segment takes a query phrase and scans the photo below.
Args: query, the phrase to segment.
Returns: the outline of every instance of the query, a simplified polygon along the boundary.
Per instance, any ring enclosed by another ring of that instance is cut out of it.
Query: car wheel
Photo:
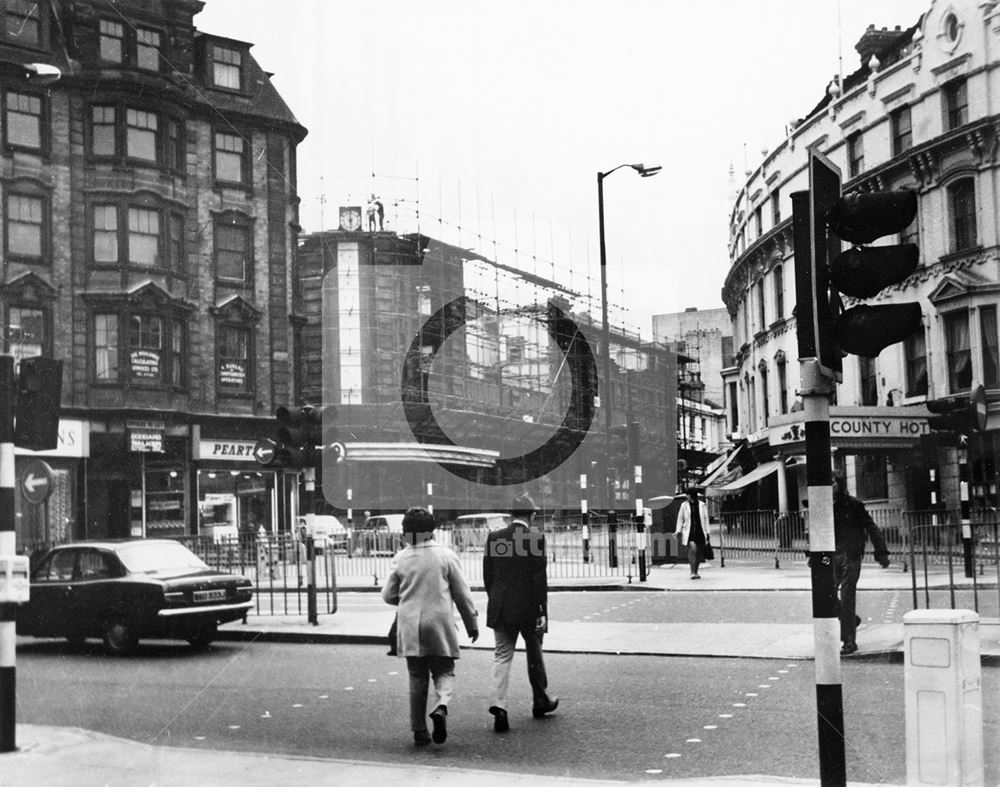
[[[207,648],[216,638],[218,633],[217,624],[214,620],[200,626],[186,638],[188,643],[194,648],[199,650]]]
[[[108,619],[105,624],[103,638],[104,646],[108,653],[115,655],[125,654],[133,650],[138,643],[138,639],[130,622],[122,617],[116,616]]]

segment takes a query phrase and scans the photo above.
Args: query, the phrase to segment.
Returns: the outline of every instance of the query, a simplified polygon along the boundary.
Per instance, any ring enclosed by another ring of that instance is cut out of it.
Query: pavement
[[[289,781],[343,787],[378,785],[421,785],[497,787],[511,785],[605,785],[634,783],[630,781],[585,780],[487,770],[203,750],[155,746],[77,728],[20,725],[16,729],[17,751],[0,754],[0,787],[61,786],[92,787],[144,785],[214,787],[272,785]],[[546,652],[795,659],[813,659],[813,623],[719,624],[646,624],[551,621],[545,644]],[[624,578],[550,581],[550,592],[624,590],[640,592],[798,591],[811,589],[810,573],[804,563],[779,569],[730,563],[724,568],[709,564],[701,570],[702,580],[692,581],[684,565],[652,567],[645,583]],[[369,643],[383,645],[394,612],[389,606],[376,612],[346,602],[338,612],[318,615],[318,625],[311,625],[304,615],[279,616],[250,614],[245,623],[228,624],[220,632],[220,638],[264,641]],[[901,660],[903,624],[864,624],[858,631],[859,652],[849,658]],[[819,779],[789,779],[760,774],[688,779],[657,779],[654,773],[643,783],[721,787],[759,787],[763,785],[819,785]],[[874,589],[912,592],[912,576],[895,567],[885,570],[866,564],[858,592]],[[985,619],[979,625],[981,654],[987,662],[1000,656],[1000,619]],[[353,594],[374,591],[371,575],[338,577],[338,602],[350,600]],[[936,589],[934,607],[947,606],[948,574],[939,572],[927,577],[927,586]],[[485,631],[479,642],[467,647],[492,649],[492,637]],[[980,592],[998,593],[995,583],[980,583]],[[957,576],[956,585],[971,587],[971,581]]]

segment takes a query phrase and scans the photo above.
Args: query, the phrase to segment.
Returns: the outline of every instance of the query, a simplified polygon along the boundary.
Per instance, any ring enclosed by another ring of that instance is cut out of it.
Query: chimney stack
[[[903,32],[898,24],[893,31],[884,27],[879,31],[871,23],[854,47],[860,56],[862,66],[867,65],[872,55],[878,55],[891,45]]]

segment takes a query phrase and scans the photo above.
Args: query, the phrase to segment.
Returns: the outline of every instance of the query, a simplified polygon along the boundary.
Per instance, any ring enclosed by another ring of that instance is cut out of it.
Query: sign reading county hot
[[[596,417],[600,379],[594,353],[601,344],[590,319],[577,318],[559,285],[544,294],[519,292],[479,294],[472,278],[477,254],[421,235],[398,239],[414,245],[392,250],[348,240],[337,243],[334,264],[323,278],[323,358],[323,406],[323,493],[334,507],[389,511],[427,504],[454,511],[508,510],[517,492],[530,488],[540,495],[557,484],[579,497],[579,474],[607,464],[605,425]],[[372,300],[371,293],[390,284],[394,299]],[[346,445],[346,453],[335,449],[338,440]]]
[[[848,441],[876,445],[896,445],[900,447],[914,444],[920,436],[930,431],[927,421],[929,414],[924,407],[902,408],[879,408],[833,407],[830,411],[830,436],[833,443]],[[775,419],[769,430],[769,444],[773,446],[805,441],[805,415],[801,412]]]

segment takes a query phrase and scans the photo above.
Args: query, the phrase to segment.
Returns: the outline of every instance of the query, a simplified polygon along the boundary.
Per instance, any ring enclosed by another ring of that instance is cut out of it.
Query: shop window
[[[948,186],[947,190],[952,232],[951,245],[953,253],[977,247],[977,223],[975,190],[974,181],[970,178],[964,178]]]
[[[41,48],[47,44],[49,19],[49,5],[35,0],[0,0],[0,8],[3,14],[3,25],[0,29],[0,35],[5,43],[33,48]]]
[[[243,137],[233,133],[215,132],[214,137],[214,154],[215,178],[217,182],[242,186],[248,182],[249,162],[247,154],[249,147]]]
[[[882,454],[857,454],[856,459],[856,465],[858,489],[858,496],[860,500],[886,499],[888,495],[888,476],[887,457]]]
[[[984,387],[995,388],[1000,387],[1000,350],[998,350],[998,333],[997,306],[985,306],[980,309],[980,326],[982,353],[983,379]]]
[[[186,494],[185,471],[182,465],[170,467],[146,468],[145,473],[145,506],[146,532],[149,537],[157,537],[183,535],[187,532],[186,521],[187,498]]]
[[[875,358],[859,357],[858,361],[860,388],[861,399],[860,404],[863,406],[877,406],[878,402],[878,395]]]
[[[49,325],[51,312],[45,308],[11,305],[7,311],[7,329],[13,354],[18,359],[52,354],[50,341],[51,331]]]
[[[904,106],[891,113],[890,118],[893,156],[897,156],[912,148],[912,129],[911,110],[909,106]]]
[[[124,59],[124,27],[121,23],[109,20],[99,20],[99,53],[102,60],[115,63],[122,63]]]
[[[945,117],[945,131],[950,131],[965,125],[968,121],[968,96],[966,79],[962,78],[953,81],[944,86],[943,90]]]
[[[215,224],[215,268],[216,278],[239,282],[247,282],[252,280],[252,264],[249,227],[244,223],[234,220]]]
[[[48,122],[47,117],[48,107],[47,100],[39,95],[11,90],[7,90],[4,96],[4,142],[7,148],[44,153],[48,151]]]
[[[250,326],[232,325],[219,325],[217,339],[218,349],[218,384],[220,394],[244,395],[253,392],[253,330]]]
[[[906,396],[926,396],[928,391],[928,383],[926,345],[926,339],[924,331],[920,329],[904,341],[904,352],[906,367]]]
[[[949,387],[947,392],[954,393],[967,391],[971,388],[972,376],[972,364],[969,329],[969,316],[967,311],[958,311],[944,315],[944,320]]]
[[[7,192],[4,202],[4,245],[6,259],[32,263],[41,263],[47,261],[49,250],[49,215],[47,198],[25,193]]]

